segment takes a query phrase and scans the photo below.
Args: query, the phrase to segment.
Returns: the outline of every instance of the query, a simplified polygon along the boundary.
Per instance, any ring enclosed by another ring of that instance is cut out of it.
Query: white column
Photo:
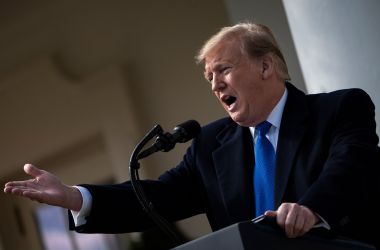
[[[378,124],[380,113],[380,62],[380,52],[379,48],[380,40],[379,26],[380,22],[380,1],[376,0],[314,0],[283,0],[305,80],[306,87],[309,92],[326,92],[344,88],[361,88],[368,92],[377,107],[376,115]],[[376,132],[380,132],[379,127]]]
[[[292,81],[292,83],[302,90],[305,90],[305,86],[304,81],[294,45],[291,35],[286,15],[282,1],[276,0],[224,0],[226,5],[227,12],[229,16],[230,20],[233,24],[238,22],[247,20],[261,23],[269,27],[273,32],[285,58]]]

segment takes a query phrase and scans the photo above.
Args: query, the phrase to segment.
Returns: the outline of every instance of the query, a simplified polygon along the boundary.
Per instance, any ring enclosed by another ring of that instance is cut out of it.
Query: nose
[[[225,81],[224,83],[223,79],[220,74],[214,74],[213,77],[211,84],[212,84],[212,91],[219,91],[223,90],[226,86]]]

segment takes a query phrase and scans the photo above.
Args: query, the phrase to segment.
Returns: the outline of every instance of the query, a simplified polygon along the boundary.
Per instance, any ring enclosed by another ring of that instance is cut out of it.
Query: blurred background
[[[97,184],[122,182],[128,179],[128,161],[133,148],[146,132],[157,123],[169,132],[177,124],[189,119],[196,119],[203,125],[225,115],[204,78],[202,65],[195,65],[194,56],[205,40],[224,26],[245,20],[252,20],[266,24],[272,29],[286,58],[293,84],[306,92],[313,93],[353,87],[366,89],[376,106],[380,107],[380,86],[379,45],[380,2],[376,0],[261,0],[162,0],[158,1],[130,0],[32,1],[20,0],[16,1],[0,1],[0,185],[8,181],[29,178],[21,171],[24,163],[30,162],[59,176],[66,184],[93,183]],[[145,235],[138,233],[114,235],[83,235],[67,231],[66,211],[8,195],[0,192],[0,250],[42,249],[49,250],[116,249],[149,249]],[[159,153],[143,161],[140,173],[142,178],[154,178],[180,161],[188,144],[179,145],[169,153]],[[210,228],[204,216],[200,215],[178,223],[178,229],[190,240],[209,233]],[[148,238],[154,249],[160,248],[153,238]]]

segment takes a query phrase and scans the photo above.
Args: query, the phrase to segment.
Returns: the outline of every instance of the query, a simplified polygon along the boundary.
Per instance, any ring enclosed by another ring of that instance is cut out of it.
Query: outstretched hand
[[[303,235],[309,231],[319,221],[319,217],[312,211],[308,208],[300,205],[296,203],[282,203],[279,208],[275,211],[266,211],[265,216],[276,218],[277,224],[285,230],[287,237],[292,238],[298,237]]]
[[[76,211],[79,211],[82,205],[82,197],[79,191],[75,188],[64,184],[54,175],[46,171],[39,169],[31,164],[24,164],[24,171],[29,175],[33,177],[33,179],[26,180],[22,181],[12,181],[5,184],[4,191],[5,193],[12,194],[28,198],[39,202],[61,207]]]

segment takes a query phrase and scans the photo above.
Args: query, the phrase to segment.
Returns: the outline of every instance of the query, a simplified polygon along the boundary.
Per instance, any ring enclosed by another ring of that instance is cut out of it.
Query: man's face
[[[223,42],[217,46],[205,57],[205,77],[211,84],[212,90],[224,108],[233,120],[240,125],[245,126],[254,126],[266,119],[273,107],[270,85],[263,77],[263,73],[266,67],[261,59],[253,60],[241,52],[240,48],[237,42]]]

